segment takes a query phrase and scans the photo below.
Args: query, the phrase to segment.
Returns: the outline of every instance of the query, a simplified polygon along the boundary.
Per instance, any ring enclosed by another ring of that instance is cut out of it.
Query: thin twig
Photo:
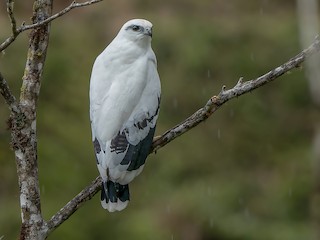
[[[180,136],[196,126],[208,118],[225,103],[230,100],[249,92],[266,84],[278,78],[285,73],[295,68],[297,68],[304,62],[307,57],[320,51],[320,41],[318,37],[307,49],[306,49],[291,59],[287,62],[265,74],[255,79],[244,82],[242,77],[240,78],[234,88],[227,90],[225,86],[223,86],[219,94],[210,98],[204,107],[200,109],[188,118],[179,124],[167,131],[162,135],[155,138],[150,153],[154,152],[161,148],[176,138]],[[48,221],[47,226],[53,230],[61,224],[73,214],[84,202],[89,200],[100,190],[101,178],[97,177],[92,183],[83,190]]]
[[[12,35],[6,39],[2,44],[1,42],[0,48],[0,52],[1,52],[9,46],[16,38],[19,34],[20,33],[16,26],[16,21],[14,17],[13,9],[14,5],[14,1],[12,0],[7,0],[7,12],[10,20],[12,32]]]
[[[12,7],[8,10],[8,12],[11,22],[13,34],[9,37],[2,43],[0,45],[0,52],[7,48],[16,38],[21,32],[40,27],[62,16],[72,10],[72,9],[86,6],[97,3],[102,1],[104,0],[90,0],[92,1],[87,1],[82,3],[78,3],[74,1],[67,7],[59,12],[43,20],[33,24],[27,25],[24,23],[18,28],[16,28],[16,23],[13,14]],[[11,2],[13,6],[13,2],[12,0],[8,0],[8,2],[7,7]],[[12,13],[10,15],[9,11],[10,10]],[[13,30],[14,27],[15,30]]]
[[[1,94],[4,98],[8,106],[11,111],[11,112],[18,113],[19,111],[18,105],[16,99],[12,93],[5,79],[0,72],[0,92]]]
[[[13,11],[14,5],[14,1],[12,0],[7,0],[7,11],[11,24],[12,32],[13,36],[16,36],[17,34],[16,22]]]
[[[104,0],[93,0],[85,2],[81,3],[76,3],[78,2],[74,1],[67,7],[61,11],[40,22],[35,23],[35,24],[27,25],[23,25],[17,30],[20,32],[28,30],[39,27],[52,21],[59,17],[60,17],[65,14],[72,10],[72,9],[86,6],[103,1]]]

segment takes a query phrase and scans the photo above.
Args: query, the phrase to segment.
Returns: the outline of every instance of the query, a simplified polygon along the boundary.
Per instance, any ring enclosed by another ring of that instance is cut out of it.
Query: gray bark
[[[62,223],[66,218],[61,221],[58,214],[47,223],[43,218],[41,212],[41,207],[40,192],[38,174],[37,151],[36,113],[38,97],[40,92],[42,74],[49,42],[50,28],[51,21],[65,14],[74,8],[91,5],[103,0],[93,0],[81,3],[72,2],[69,6],[52,16],[52,4],[53,0],[34,0],[32,22],[30,25],[23,24],[18,28],[14,15],[14,0],[7,0],[7,12],[11,23],[12,35],[0,44],[0,51],[3,51],[13,43],[20,33],[27,30],[31,30],[29,37],[29,44],[25,69],[22,79],[22,84],[19,102],[13,95],[5,78],[0,74],[0,93],[4,98],[10,110],[10,117],[8,122],[11,129],[11,146],[15,153],[19,188],[20,192],[21,223],[20,239],[26,240],[37,239],[41,240],[46,238],[52,230],[61,224],[56,223],[58,218]],[[79,201],[72,201],[77,205],[76,210],[79,206]],[[61,209],[66,212],[67,208]]]
[[[19,106],[20,112],[19,116],[15,115],[11,116],[12,144],[15,154],[19,187],[20,191],[20,198],[21,218],[22,222],[20,234],[20,239],[45,239],[46,235],[46,231],[44,227],[44,222],[41,213],[40,196],[40,192],[38,176],[37,153],[36,118],[36,109],[41,83],[41,76],[43,71],[43,67],[45,62],[49,39],[50,26],[48,24],[32,30],[30,34],[26,65],[23,78]],[[34,3],[34,9],[32,20],[34,24],[47,18],[51,15],[52,7],[52,0],[39,0]]]

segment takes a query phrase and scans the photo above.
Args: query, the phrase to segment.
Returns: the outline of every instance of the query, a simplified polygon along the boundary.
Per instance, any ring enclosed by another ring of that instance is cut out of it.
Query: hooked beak
[[[144,34],[149,36],[152,37],[152,28],[147,28],[146,27],[145,32]]]

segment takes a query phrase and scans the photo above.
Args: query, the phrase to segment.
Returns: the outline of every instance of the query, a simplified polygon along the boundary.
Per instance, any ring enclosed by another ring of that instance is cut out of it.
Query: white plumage
[[[116,37],[96,59],[92,71],[90,83],[90,116],[93,142],[96,156],[98,169],[103,180],[101,195],[101,205],[110,212],[123,210],[127,205],[129,200],[129,191],[128,184],[142,171],[147,156],[151,147],[159,111],[161,89],[159,76],[157,70],[157,63],[155,55],[151,47],[152,25],[149,21],[141,19],[133,19],[124,24]]]

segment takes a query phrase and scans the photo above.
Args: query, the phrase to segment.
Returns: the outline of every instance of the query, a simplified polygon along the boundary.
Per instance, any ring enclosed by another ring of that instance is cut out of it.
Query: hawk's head
[[[146,20],[142,19],[134,19],[125,23],[121,29],[119,33],[121,35],[129,40],[135,41],[146,40],[150,43],[152,36],[152,23]]]

